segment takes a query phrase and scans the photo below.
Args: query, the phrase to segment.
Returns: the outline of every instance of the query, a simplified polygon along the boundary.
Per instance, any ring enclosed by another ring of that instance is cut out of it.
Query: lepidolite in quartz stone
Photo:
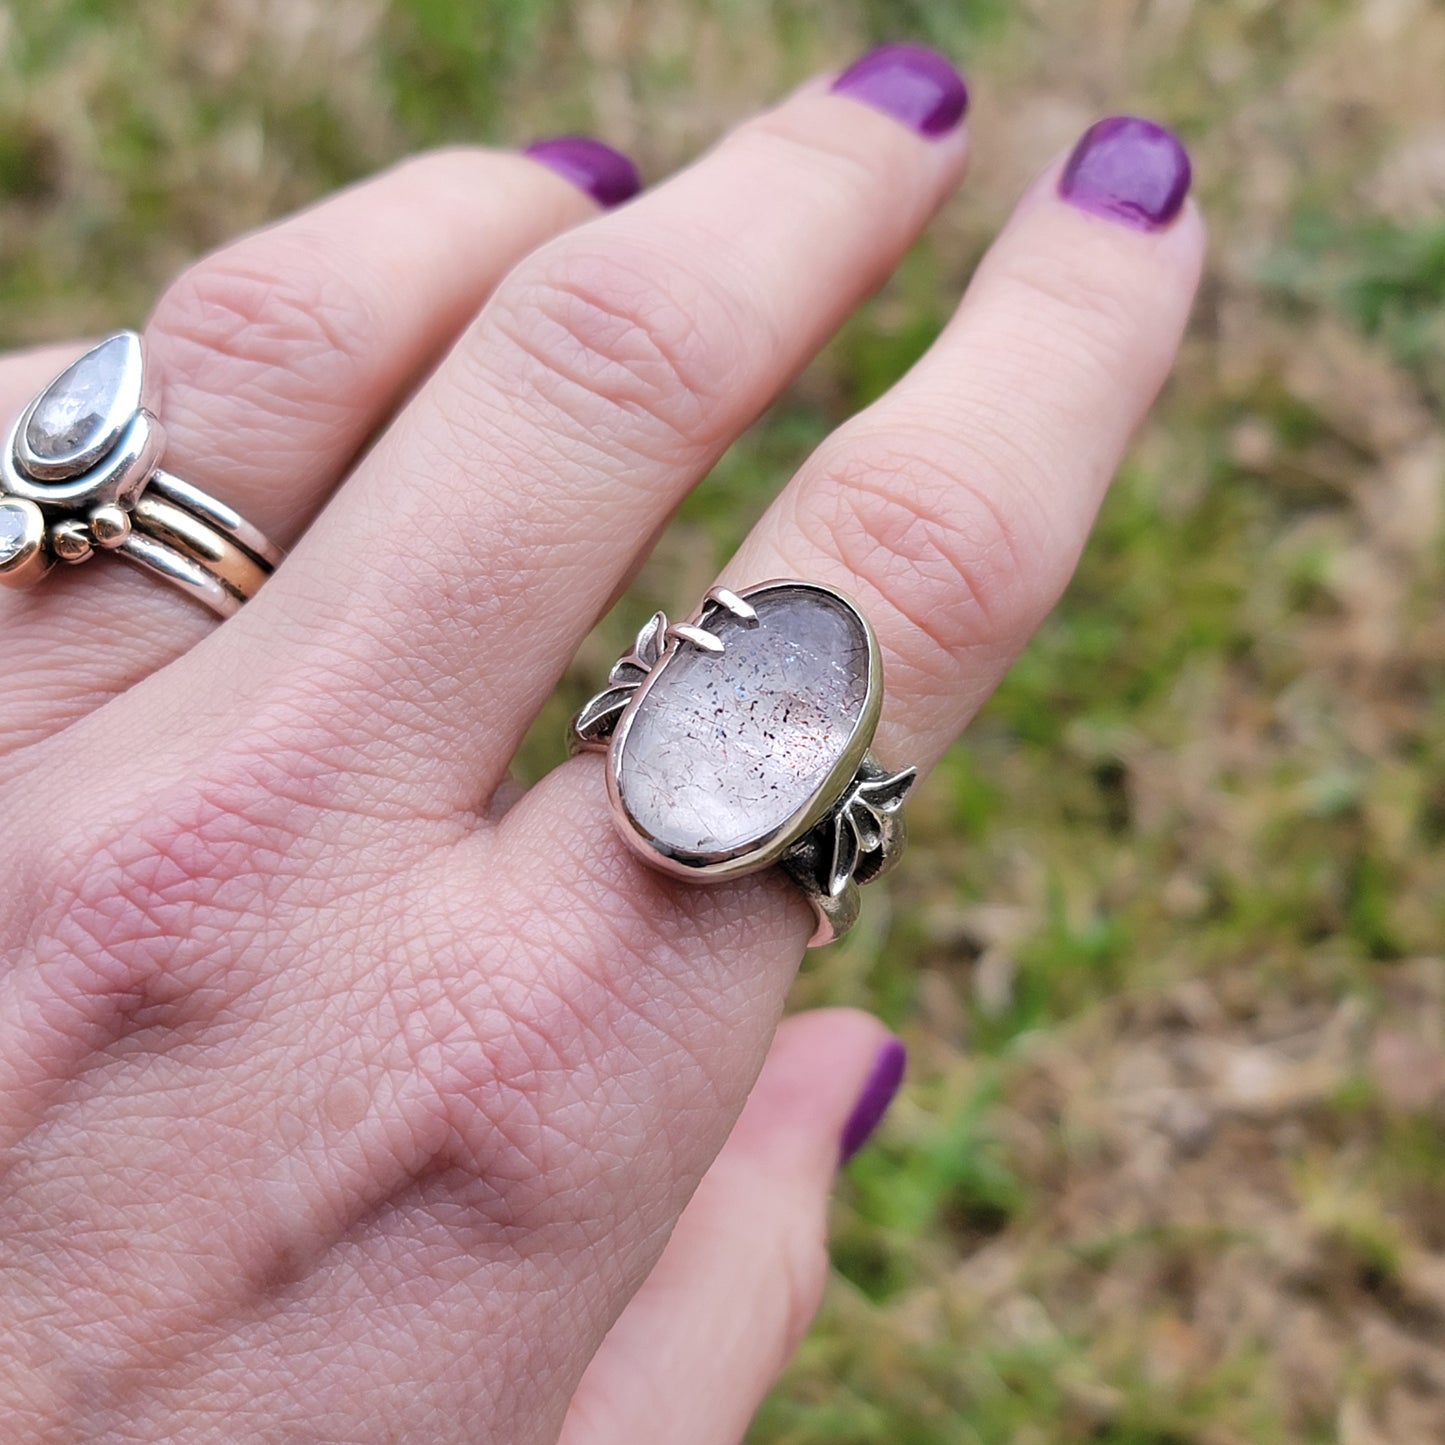
[[[139,405],[139,368],[135,339],[127,334],[117,334],[85,354],[56,379],[39,400],[29,417],[25,434],[26,443],[37,458],[58,462],[70,456],[86,454],[117,436]]]
[[[869,648],[861,618],[843,602],[813,589],[786,586],[749,596],[758,618],[753,626],[723,611],[706,624],[725,646],[719,655],[684,644],[661,666],[630,721],[618,765],[618,791],[625,810],[640,832],[676,855],[731,853],[774,833],[812,800],[841,758],[857,728],[868,696]]]

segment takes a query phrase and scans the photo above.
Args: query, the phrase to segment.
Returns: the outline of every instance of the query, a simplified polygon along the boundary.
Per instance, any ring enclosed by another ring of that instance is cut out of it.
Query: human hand
[[[962,86],[940,59],[913,50],[876,55],[744,126],[680,176],[611,215],[535,159],[465,150],[423,157],[200,263],[162,299],[146,332],[172,466],[296,548],[253,603],[221,626],[150,579],[102,561],[2,599],[7,685],[0,699],[7,892],[0,918],[0,1403],[14,1441],[252,1439],[624,1442],[734,1442],[812,1313],[823,1278],[822,1219],[841,1137],[869,1077],[898,1058],[879,1023],[839,1010],[775,1023],[813,920],[794,888],[774,874],[698,889],[648,871],[614,835],[597,757],[577,757],[517,799],[505,779],[523,730],[672,509],[737,434],[893,264],[962,173]],[[855,596],[880,635],[887,688],[879,755],[931,764],[981,703],[1066,583],[1110,473],[1171,362],[1197,277],[1202,239],[1177,143],[1141,123],[1103,126],[1029,192],[935,347],[893,391],[826,440],[758,525],[722,579],[813,578]],[[0,410],[13,415],[73,351],[0,362]],[[541,156],[615,200],[627,186],[599,154],[577,146]]]

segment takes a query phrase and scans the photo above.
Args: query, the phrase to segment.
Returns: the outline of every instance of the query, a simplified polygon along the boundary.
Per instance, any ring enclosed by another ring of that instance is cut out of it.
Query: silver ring
[[[844,594],[812,582],[776,579],[736,593],[715,587],[688,622],[672,624],[656,613],[609,675],[609,686],[585,705],[571,725],[572,750],[607,750],[609,798],[620,835],[648,864],[675,876],[706,883],[781,865],[812,903],[819,923],[809,946],[830,943],[851,927],[859,912],[859,888],[895,864],[906,842],[901,807],[917,769],[889,772],[869,752],[882,708],[882,668],[876,636],[858,608]]]
[[[166,437],[157,416],[146,407],[146,379],[141,337],[124,330],[106,339],[71,365],[34,398],[14,424],[0,456],[0,585],[21,589],[36,584],[56,563],[81,564],[100,552],[112,552],[182,590],[222,616],[229,616],[252,596],[283,558],[283,552],[230,508],[193,485],[159,468]]]

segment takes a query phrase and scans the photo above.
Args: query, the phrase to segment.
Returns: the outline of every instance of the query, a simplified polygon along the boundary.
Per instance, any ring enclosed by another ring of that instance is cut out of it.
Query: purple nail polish
[[[851,97],[895,118],[928,138],[941,136],[956,127],[967,110],[968,92],[962,76],[944,56],[926,47],[905,43],[885,44],[866,53],[839,75],[830,88],[834,93]]]
[[[1101,120],[1084,133],[1069,157],[1058,184],[1062,198],[1085,211],[1146,231],[1162,229],[1175,219],[1184,203],[1191,183],[1191,164],[1183,144],[1171,131],[1145,118],[1122,116]]]
[[[547,166],[577,186],[604,207],[614,207],[632,198],[643,188],[636,166],[627,156],[598,140],[582,135],[565,135],[538,140],[526,147],[523,153]]]
[[[840,1141],[840,1163],[845,1163],[858,1153],[881,1121],[899,1090],[905,1070],[907,1054],[902,1040],[893,1037],[881,1048],[852,1112],[843,1129]]]

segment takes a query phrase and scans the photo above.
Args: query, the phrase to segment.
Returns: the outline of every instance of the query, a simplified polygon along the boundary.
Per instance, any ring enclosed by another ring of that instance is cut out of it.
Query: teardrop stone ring
[[[108,550],[181,589],[220,615],[231,615],[257,590],[284,555],[267,538],[222,502],[157,466],[164,448],[164,428],[146,404],[146,381],[141,338],[132,331],[112,335],[72,364],[34,399],[14,424],[0,459],[0,585],[21,588],[36,584],[57,561],[76,565]]]
[[[852,926],[859,912],[858,887],[883,873],[901,854],[905,837],[901,805],[917,774],[913,768],[890,774],[869,753],[882,704],[881,658],[873,631],[857,607],[841,593],[812,582],[779,579],[737,593],[715,587],[691,621],[670,625],[662,612],[654,615],[610,673],[609,687],[587,703],[572,724],[573,749],[607,749],[609,798],[621,836],[650,866],[701,883],[751,873],[777,863],[798,883],[814,907],[819,924],[809,946],[831,942]]]

